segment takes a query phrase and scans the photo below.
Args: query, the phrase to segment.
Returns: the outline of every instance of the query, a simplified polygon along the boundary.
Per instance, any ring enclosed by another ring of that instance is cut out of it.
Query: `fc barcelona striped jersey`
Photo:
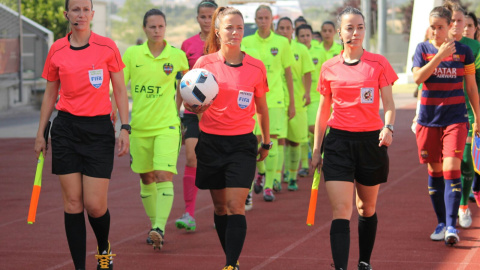
[[[475,74],[475,69],[473,53],[470,48],[456,41],[455,42],[456,52],[453,54],[443,59],[441,63],[436,67],[432,75],[423,83],[420,110],[417,122],[423,126],[434,127],[442,127],[457,123],[468,122],[463,89],[463,84],[464,76],[470,74]],[[419,44],[414,55],[413,67],[424,67],[438,53],[438,49],[436,49],[430,41],[426,41]]]

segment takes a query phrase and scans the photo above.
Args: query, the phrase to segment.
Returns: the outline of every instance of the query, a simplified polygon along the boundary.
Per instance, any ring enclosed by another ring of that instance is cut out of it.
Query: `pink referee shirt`
[[[181,48],[185,53],[187,57],[189,65],[189,68],[192,69],[196,62],[204,53],[204,46],[205,42],[201,40],[200,35],[201,34],[196,35],[189,38],[183,42]],[[185,109],[184,113],[187,114],[195,114]]]
[[[262,62],[245,54],[242,64],[238,66],[230,66],[226,64],[223,56],[219,52],[203,56],[196,62],[194,68],[203,68],[213,73],[219,85],[219,92],[217,97],[208,110],[204,112],[200,122],[200,129],[204,132],[211,134],[229,136],[246,134],[253,131],[255,124],[253,117],[256,111],[255,104],[255,97],[261,97],[268,91],[268,87],[265,67]]]
[[[110,114],[112,109],[109,92],[110,78],[110,72],[120,72],[125,66],[115,43],[110,39],[91,32],[88,45],[79,48],[71,47],[68,38],[71,33],[55,42],[50,49],[47,57],[42,75],[43,78],[49,81],[55,81],[60,80],[59,102],[57,102],[56,109],[62,111],[70,113],[77,116],[91,116],[106,115]]]
[[[343,52],[324,63],[321,70],[319,81],[317,89],[322,95],[332,95],[333,107],[333,111],[327,123],[330,127],[353,132],[361,132],[378,130],[383,127],[383,123],[380,117],[379,110],[379,102],[380,98],[379,89],[394,83],[399,78],[385,57],[365,51],[357,64],[353,65],[345,64],[342,56]]]

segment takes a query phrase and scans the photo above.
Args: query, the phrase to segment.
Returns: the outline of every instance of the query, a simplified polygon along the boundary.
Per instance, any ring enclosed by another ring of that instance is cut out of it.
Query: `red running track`
[[[371,262],[375,270],[432,269],[480,269],[480,213],[474,203],[470,204],[473,215],[473,224],[471,229],[460,229],[461,242],[455,247],[447,247],[441,242],[433,242],[428,238],[437,223],[428,196],[426,167],[418,164],[415,141],[409,127],[414,111],[411,107],[398,110],[394,143],[389,150],[391,166],[388,182],[381,187],[378,202],[379,231]],[[145,243],[150,223],[144,212],[139,195],[139,177],[130,170],[128,157],[116,158],[114,171],[109,191],[109,206],[112,221],[110,239],[116,257],[114,261],[115,269],[221,269],[224,264],[224,256],[213,227],[213,210],[208,191],[199,191],[196,210],[197,230],[191,233],[175,229],[174,222],[183,213],[182,182],[185,153],[182,148],[178,166],[180,174],[174,178],[175,198],[173,209],[166,230],[165,246],[161,251],[155,251]],[[51,155],[46,158],[43,182],[36,223],[28,226],[26,221],[36,164],[33,152],[34,139],[13,139],[0,139],[0,269],[73,269],[64,232],[62,198],[57,178],[51,174]],[[330,269],[331,259],[329,243],[329,232],[331,213],[322,183],[320,187],[315,226],[309,227],[305,225],[312,176],[300,179],[298,192],[290,192],[284,189],[273,203],[264,202],[260,195],[254,195],[254,209],[247,213],[248,230],[245,244],[240,260],[241,270],[254,269]],[[351,245],[349,269],[356,269],[358,257],[357,212],[352,215],[351,230]],[[95,269],[96,242],[92,231],[87,224],[87,269]]]

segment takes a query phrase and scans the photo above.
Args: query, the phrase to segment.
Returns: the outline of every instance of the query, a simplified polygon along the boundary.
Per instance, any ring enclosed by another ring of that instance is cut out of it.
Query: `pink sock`
[[[194,217],[195,209],[196,197],[198,189],[195,185],[196,168],[195,167],[191,167],[185,166],[185,170],[183,180],[183,189],[184,197],[186,212],[187,212],[191,215],[190,216]]]

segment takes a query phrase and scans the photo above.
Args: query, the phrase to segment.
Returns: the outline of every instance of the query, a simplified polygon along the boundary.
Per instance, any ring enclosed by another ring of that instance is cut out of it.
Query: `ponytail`
[[[243,21],[243,16],[240,11],[232,7],[218,7],[215,11],[212,17],[211,29],[205,43],[204,54],[209,54],[214,53],[220,50],[221,46],[220,38],[217,33],[220,27],[220,23],[224,16],[234,14],[240,15]]]

